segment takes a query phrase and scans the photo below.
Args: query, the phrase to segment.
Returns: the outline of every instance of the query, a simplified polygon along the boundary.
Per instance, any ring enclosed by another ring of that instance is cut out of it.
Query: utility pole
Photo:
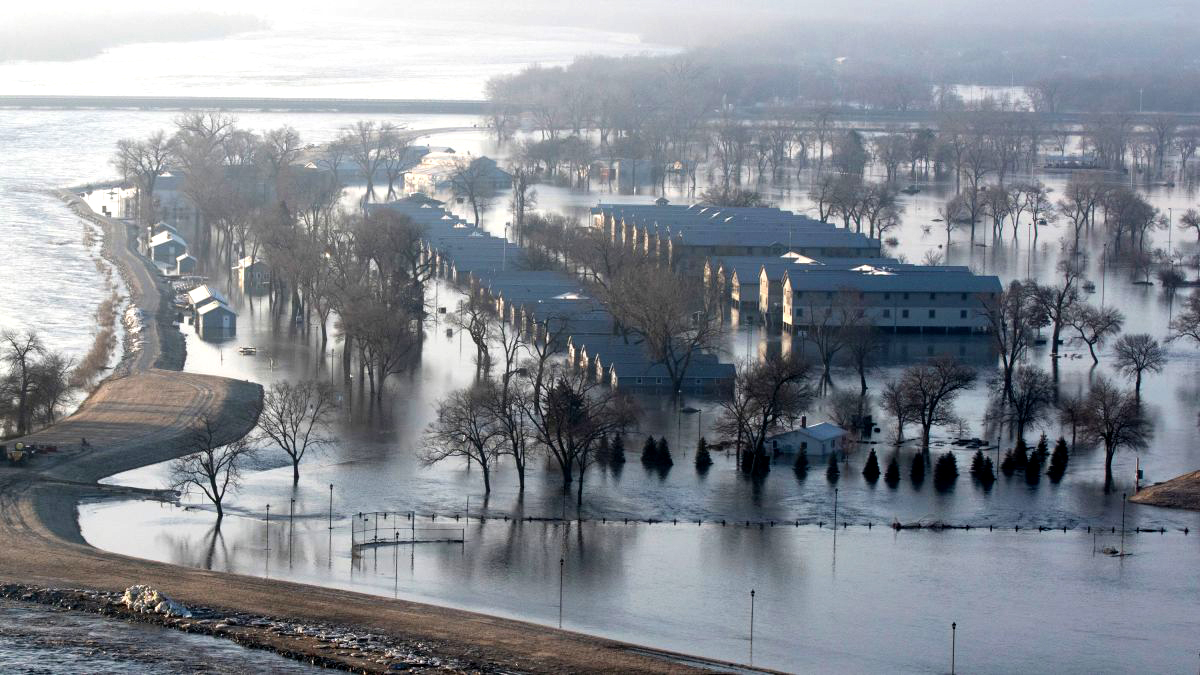
[[[749,659],[751,666],[753,662],[753,648],[754,630],[755,590],[751,588],[750,595],[750,620]]]
[[[269,528],[270,506],[271,505],[267,504],[266,509],[265,536],[264,535],[265,545],[265,550],[269,551]]]
[[[558,628],[562,630],[563,608],[563,598],[564,576],[565,559],[560,556],[560,571],[558,619]]]
[[[331,483],[329,486],[330,495],[329,498],[329,510],[328,529],[332,532],[332,515],[333,493],[334,485]]]
[[[956,665],[956,622],[952,622],[952,642],[951,665],[951,675],[955,675]]]

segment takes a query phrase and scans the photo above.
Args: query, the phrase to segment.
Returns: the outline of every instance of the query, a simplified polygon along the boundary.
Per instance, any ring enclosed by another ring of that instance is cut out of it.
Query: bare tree
[[[1104,446],[1106,486],[1112,484],[1112,461],[1115,454],[1120,448],[1141,448],[1148,444],[1150,429],[1147,421],[1142,415],[1140,405],[1135,394],[1123,390],[1104,376],[1097,376],[1086,398],[1086,411],[1082,427],[1085,437]]]
[[[460,457],[480,465],[485,493],[490,493],[490,475],[499,455],[502,430],[495,422],[486,403],[491,396],[487,390],[496,386],[491,380],[484,380],[468,388],[455,391],[439,402],[435,419],[429,426],[425,435],[425,446],[420,455],[425,463],[434,463],[455,457]]]
[[[466,201],[472,209],[474,225],[479,226],[482,213],[489,209],[495,198],[496,192],[493,176],[495,164],[485,158],[464,159],[455,162],[450,175],[451,191],[455,197]]]
[[[1067,324],[1080,300],[1079,283],[1086,268],[1086,258],[1081,254],[1072,256],[1069,251],[1065,251],[1056,266],[1063,281],[1055,285],[1035,286],[1033,300],[1037,309],[1052,326],[1051,343],[1051,358],[1056,368],[1062,329]]]
[[[1168,359],[1166,352],[1156,339],[1147,334],[1125,334],[1114,344],[1114,350],[1116,357],[1116,368],[1128,377],[1132,377],[1135,382],[1135,397],[1140,397],[1140,387],[1144,372],[1160,373],[1164,369]]]
[[[720,345],[722,330],[720,304],[707,302],[695,292],[695,285],[673,270],[655,265],[639,265],[626,270],[616,281],[605,298],[616,320],[643,339],[653,360],[664,365],[671,380],[672,392],[679,392],[693,359],[702,352],[717,349]]]
[[[1200,344],[1200,294],[1194,293],[1185,299],[1183,309],[1170,323],[1171,334],[1166,340],[1173,341],[1182,338],[1188,338]]]
[[[1035,302],[1036,283],[1013,280],[1007,288],[994,298],[984,300],[982,314],[988,321],[991,334],[1001,358],[1002,392],[1005,399],[1012,401],[1012,380],[1014,369],[1033,343],[1035,322],[1038,318],[1038,309]]]
[[[1097,308],[1084,302],[1071,314],[1070,325],[1076,329],[1078,339],[1088,346],[1094,365],[1098,365],[1099,361],[1096,353],[1096,349],[1103,346],[1104,342],[1121,331],[1124,321],[1124,315],[1114,307]]]
[[[36,414],[39,420],[45,424],[53,424],[56,420],[58,407],[64,402],[73,388],[71,384],[71,373],[75,364],[74,360],[57,351],[46,351],[32,366],[31,373],[32,395],[28,406],[30,415]]]
[[[885,383],[880,396],[880,403],[884,411],[894,419],[896,424],[895,443],[899,446],[904,440],[904,430],[907,423],[916,421],[915,412],[910,405],[901,380],[890,380]]]
[[[538,444],[557,464],[562,474],[565,493],[578,474],[577,503],[582,505],[583,483],[587,468],[592,462],[601,438],[623,431],[636,417],[636,408],[629,398],[613,389],[607,389],[592,381],[585,371],[553,374],[544,386],[534,388],[526,403],[526,415],[534,429]]]
[[[1017,437],[1022,438],[1027,427],[1036,423],[1043,419],[1053,403],[1054,395],[1054,382],[1050,375],[1044,370],[1036,366],[1022,366],[1017,369],[1012,380],[1011,405],[1007,407],[1007,419],[1015,425]]]
[[[1178,227],[1183,230],[1194,230],[1197,236],[1198,243],[1200,240],[1200,212],[1193,208],[1189,208],[1180,218]]]
[[[36,331],[28,330],[21,332],[13,330],[4,330],[0,335],[3,350],[2,360],[9,364],[14,382],[13,389],[17,403],[16,416],[16,430],[18,435],[24,435],[30,431],[33,411],[32,403],[36,358],[45,353],[45,347]]]
[[[932,427],[956,424],[959,418],[954,414],[953,404],[958,394],[967,389],[975,382],[976,372],[949,356],[939,356],[925,363],[913,365],[905,370],[900,379],[900,386],[911,416],[921,427],[921,446],[923,451],[928,452]]]
[[[361,120],[345,128],[339,140],[348,150],[348,154],[357,165],[366,183],[366,192],[364,198],[364,204],[374,198],[374,180],[379,170],[386,159],[396,133],[396,128],[391,122],[382,122],[377,124],[373,121]]]
[[[717,430],[727,437],[734,439],[740,452],[744,450],[748,459],[741,464],[745,470],[755,473],[765,467],[755,466],[759,459],[759,450],[764,448],[767,437],[785,426],[793,424],[810,405],[815,394],[809,380],[812,367],[798,358],[773,355],[762,361],[744,363],[738,368],[731,397],[721,402],[722,411]]]
[[[170,466],[169,481],[171,488],[186,494],[193,489],[199,489],[215,507],[217,514],[216,528],[220,527],[224,513],[223,503],[228,490],[237,486],[242,476],[243,463],[254,453],[245,437],[228,443],[221,443],[217,424],[206,416],[200,422],[189,443],[190,454],[172,461]]]
[[[294,485],[299,483],[299,468],[301,461],[308,450],[328,443],[332,440],[328,435],[328,423],[336,404],[336,394],[332,386],[325,382],[308,380],[292,383],[285,380],[273,384],[264,395],[263,406],[258,422],[259,432],[286,453],[292,461]]]
[[[124,178],[132,182],[137,189],[138,209],[137,218],[145,225],[151,225],[156,218],[154,195],[157,179],[167,167],[173,152],[171,141],[160,129],[144,140],[126,139],[118,141],[117,148],[111,162]]]

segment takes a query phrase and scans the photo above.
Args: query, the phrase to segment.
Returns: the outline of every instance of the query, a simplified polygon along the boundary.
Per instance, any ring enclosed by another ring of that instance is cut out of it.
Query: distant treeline
[[[630,108],[649,108],[656,99],[685,87],[695,104],[712,111],[722,104],[750,111],[780,104],[893,111],[955,111],[968,107],[953,86],[963,82],[941,81],[890,66],[869,67],[856,65],[837,69],[792,63],[723,59],[717,50],[674,55],[619,57],[582,57],[565,67],[531,66],[515,74],[493,78],[485,88],[492,107],[534,108],[545,101],[554,101],[560,107],[574,106],[578,114],[595,113],[606,97],[619,99]],[[1150,72],[1134,71],[1084,74],[1053,72],[1023,83],[1028,99],[1013,102],[1041,113],[1177,112],[1200,113],[1200,70],[1168,68]]]

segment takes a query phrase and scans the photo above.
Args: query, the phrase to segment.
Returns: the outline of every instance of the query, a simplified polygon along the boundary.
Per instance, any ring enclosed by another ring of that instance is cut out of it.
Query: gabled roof
[[[227,299],[218,291],[205,284],[188,291],[187,295],[189,303],[196,307],[211,301],[228,304]]]
[[[222,310],[235,315],[237,314],[226,304],[223,302],[217,301],[207,303],[200,307],[197,311],[202,316],[218,310]]]
[[[168,230],[164,230],[156,234],[150,239],[149,244],[152,249],[173,241],[187,248],[187,242],[181,236],[174,232]]]

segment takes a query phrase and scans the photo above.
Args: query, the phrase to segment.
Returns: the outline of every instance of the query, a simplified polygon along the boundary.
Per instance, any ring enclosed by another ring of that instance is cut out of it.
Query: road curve
[[[379,634],[425,642],[443,656],[502,669],[529,672],[678,673],[732,667],[609,640],[486,615],[339,590],[177,566],[120,555],[92,548],[81,536],[76,511],[79,500],[130,492],[95,482],[108,475],[187,454],[195,430],[204,418],[215,423],[225,442],[241,437],[253,429],[263,392],[255,383],[151,367],[163,357],[158,342],[171,340],[167,324],[148,320],[144,347],[116,374],[104,382],[73,415],[25,440],[59,446],[58,452],[38,456],[29,467],[0,467],[0,583],[118,591],[135,584],[147,584],[184,603],[237,612],[354,626]],[[69,194],[63,196],[76,211],[106,227],[110,259],[120,266],[130,288],[131,302],[154,318],[165,289],[142,257],[129,250],[125,225],[91,213],[81,201]],[[372,668],[347,656],[344,667],[359,670]],[[308,655],[336,661],[343,657],[316,651]],[[90,448],[81,447],[80,439],[87,438]]]

